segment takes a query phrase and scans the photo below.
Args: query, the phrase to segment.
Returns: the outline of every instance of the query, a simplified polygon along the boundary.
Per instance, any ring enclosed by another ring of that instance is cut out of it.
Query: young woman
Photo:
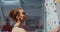
[[[9,12],[9,16],[12,17],[10,18],[14,20],[15,24],[12,30],[12,32],[26,32],[26,30],[22,28],[22,26],[23,22],[27,19],[27,15],[22,8],[15,8],[17,9],[13,9]]]

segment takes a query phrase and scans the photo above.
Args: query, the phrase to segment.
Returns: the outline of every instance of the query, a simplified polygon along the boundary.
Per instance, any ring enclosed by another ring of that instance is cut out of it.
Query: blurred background
[[[45,17],[44,4],[44,0],[0,0],[0,32],[10,32],[13,27],[14,23],[12,19],[11,21],[11,19],[8,15],[8,13],[11,9],[16,8],[20,8],[21,7],[25,9],[25,12],[27,12],[29,17],[28,18],[28,19],[25,23],[24,21],[23,28],[25,29],[29,32],[43,32],[44,31],[44,27]]]

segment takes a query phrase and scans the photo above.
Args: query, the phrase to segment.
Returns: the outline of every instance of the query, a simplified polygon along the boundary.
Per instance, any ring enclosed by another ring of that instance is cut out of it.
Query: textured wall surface
[[[57,12],[56,7],[56,0],[45,0],[46,13],[46,32],[56,32],[58,29],[59,22],[57,13],[56,10]]]

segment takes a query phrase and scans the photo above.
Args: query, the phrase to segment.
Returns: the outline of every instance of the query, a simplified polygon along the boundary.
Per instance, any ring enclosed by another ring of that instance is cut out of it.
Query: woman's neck
[[[21,27],[22,26],[22,22],[21,21],[17,21],[15,25],[17,27]]]

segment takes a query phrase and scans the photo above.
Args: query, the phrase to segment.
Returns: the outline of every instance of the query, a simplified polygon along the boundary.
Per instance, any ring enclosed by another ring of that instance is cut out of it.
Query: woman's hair
[[[19,10],[23,9],[21,8],[17,8],[10,10],[9,15],[14,21],[17,21],[16,16],[20,14]]]

